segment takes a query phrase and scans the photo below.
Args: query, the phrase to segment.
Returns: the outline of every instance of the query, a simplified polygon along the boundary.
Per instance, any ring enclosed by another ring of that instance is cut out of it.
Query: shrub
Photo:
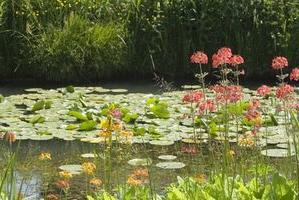
[[[72,81],[76,80],[85,81],[91,79],[98,79],[104,77],[109,77],[118,71],[123,65],[123,61],[125,45],[121,37],[124,33],[121,26],[100,23],[94,24],[80,16],[74,15],[70,15],[65,21],[63,28],[49,27],[46,32],[39,35],[38,38],[32,47],[32,57],[31,61],[34,65],[36,74],[40,74],[40,77],[45,77],[49,80],[60,81]]]

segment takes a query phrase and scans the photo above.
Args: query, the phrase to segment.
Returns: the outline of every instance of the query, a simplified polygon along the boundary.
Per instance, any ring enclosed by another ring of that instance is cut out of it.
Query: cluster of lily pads
[[[129,93],[124,89],[117,89],[111,90],[98,87],[73,87],[53,89],[47,90],[39,88],[26,89],[24,94],[13,95],[2,98],[0,105],[1,118],[0,129],[1,132],[11,131],[15,132],[17,136],[17,140],[45,140],[58,139],[67,141],[78,140],[90,143],[102,143],[106,140],[99,135],[101,129],[100,124],[107,114],[107,110],[111,105],[120,109],[121,113],[121,120],[125,128],[134,132],[130,143],[148,143],[152,145],[159,145],[163,146],[171,145],[178,141],[189,143],[196,143],[194,136],[194,129],[192,119],[183,116],[188,114],[190,111],[189,105],[184,104],[181,100],[188,89],[195,89],[197,86],[183,86],[183,90],[178,91],[166,92],[157,95],[138,93]],[[262,151],[269,156],[279,157],[285,155],[288,139],[284,124],[285,122],[284,113],[277,110],[275,99],[270,97],[266,98],[255,97],[260,100],[262,105],[266,111],[263,116],[264,121],[263,125],[259,130],[259,145],[263,146],[272,145],[279,145],[273,150]],[[196,132],[201,135],[202,142],[208,141],[212,133],[214,140],[224,140],[218,132],[222,131],[223,125],[217,122],[217,127],[212,119],[219,113],[211,113],[212,117],[208,120],[197,118],[196,125]],[[241,134],[252,129],[250,124],[243,123],[242,130],[238,129],[235,121],[230,121],[229,126],[229,138],[230,142],[234,143],[238,142],[236,136],[237,131]],[[244,88],[244,97],[241,103],[230,106],[232,115],[239,110],[243,111],[242,105],[254,98],[255,91]],[[215,94],[207,90],[206,97],[213,97]]]

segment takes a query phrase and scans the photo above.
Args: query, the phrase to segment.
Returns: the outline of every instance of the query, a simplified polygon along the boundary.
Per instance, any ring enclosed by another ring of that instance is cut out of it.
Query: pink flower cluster
[[[205,111],[214,112],[216,109],[215,105],[213,100],[207,100],[205,101],[200,104],[199,103],[198,109],[199,107],[199,114],[204,114]]]
[[[291,86],[287,84],[284,84],[280,86],[276,91],[276,97],[280,98],[281,99],[291,99],[292,97],[293,91],[294,93],[294,88]]]
[[[216,85],[212,87],[212,89],[216,94],[216,101],[223,103],[234,103],[242,99],[243,97],[242,88],[239,86],[233,85],[227,86],[229,85]]]
[[[226,47],[221,47],[212,57],[212,64],[213,68],[217,68],[222,65],[225,64],[230,64],[233,66],[239,65],[244,63],[244,60],[242,56],[238,55],[233,55],[231,49]]]
[[[290,76],[290,80],[298,81],[299,79],[299,68],[294,68],[291,72]]]
[[[204,93],[200,91],[192,91],[188,93],[184,96],[182,101],[185,103],[196,103],[200,102],[204,95]]]
[[[257,90],[257,95],[260,96],[265,97],[265,96],[270,94],[271,92],[271,88],[265,85],[260,86]]]
[[[207,64],[208,62],[208,56],[204,53],[200,51],[195,52],[193,55],[192,55],[190,59],[191,63],[200,64]]]
[[[275,69],[282,69],[288,66],[288,61],[286,57],[279,56],[275,57],[272,61],[272,68]]]

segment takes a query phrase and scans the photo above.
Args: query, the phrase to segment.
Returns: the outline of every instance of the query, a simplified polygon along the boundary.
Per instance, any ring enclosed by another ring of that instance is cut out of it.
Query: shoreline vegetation
[[[189,54],[197,49],[205,49],[209,56],[220,46],[229,46],[246,59],[246,72],[248,79],[262,80],[275,78],[274,73],[267,67],[273,56],[282,54],[288,57],[292,66],[298,65],[299,5],[298,1],[294,0],[277,1],[273,0],[262,1],[258,0],[235,1],[211,0],[160,0],[156,1],[146,0],[127,0],[123,1],[115,0],[56,0],[52,1],[42,0],[0,0],[0,79],[31,79],[46,82],[95,82],[100,80],[131,79],[143,79],[147,77],[152,77],[153,72],[170,81],[189,79],[194,72],[194,68],[188,63]]]

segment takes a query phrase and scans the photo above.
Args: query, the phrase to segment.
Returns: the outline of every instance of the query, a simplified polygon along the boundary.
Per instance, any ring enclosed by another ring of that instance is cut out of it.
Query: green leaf
[[[66,91],[69,93],[74,93],[75,91],[74,87],[71,85],[66,87]]]
[[[43,123],[45,120],[45,118],[40,115],[37,115],[33,117],[29,120],[29,123],[35,124],[38,123]]]
[[[69,110],[68,115],[75,117],[78,121],[87,121],[88,119],[88,117],[84,115],[80,112],[76,111],[70,111]]]
[[[144,136],[146,132],[146,129],[143,127],[135,127],[134,126],[133,131],[134,136]]]
[[[79,131],[90,131],[94,129],[95,129],[95,128],[97,124],[97,122],[92,120],[88,120],[90,121],[86,121],[80,124],[79,129]]]
[[[154,104],[156,104],[160,101],[156,98],[154,97],[150,97],[152,98],[147,99],[146,104],[148,106]]]
[[[45,101],[43,100],[39,100],[41,101],[36,102],[33,106],[31,110],[34,112],[40,110],[44,109],[45,103]]]
[[[122,119],[124,122],[129,123],[134,123],[137,119],[139,116],[137,113],[127,113],[127,115],[126,113]]]
[[[50,109],[52,106],[53,102],[51,101],[45,101],[45,106],[44,104],[45,109]]]
[[[0,95],[0,102],[1,104],[4,100],[4,96],[2,95]]]
[[[272,113],[271,112],[270,116],[272,123],[276,126],[278,126],[278,123],[276,119]]]
[[[67,126],[66,129],[67,130],[73,130],[77,129],[77,125],[73,124],[71,124]]]
[[[151,107],[150,110],[155,116],[159,118],[168,119],[170,116],[170,114],[168,110],[168,105],[165,103],[161,102]]]

